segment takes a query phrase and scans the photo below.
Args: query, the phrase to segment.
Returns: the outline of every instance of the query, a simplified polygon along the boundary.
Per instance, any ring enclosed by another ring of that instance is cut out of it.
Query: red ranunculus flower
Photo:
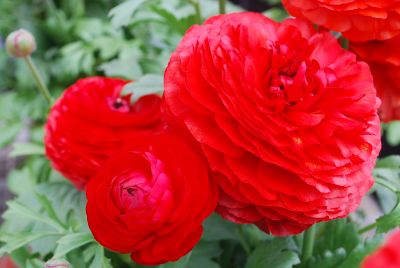
[[[279,24],[257,13],[234,13],[228,15],[212,17],[201,26],[196,26],[190,29],[174,53],[166,70],[164,99],[166,112],[174,123],[185,129],[200,143],[212,169],[214,177],[221,187],[221,196],[217,210],[225,218],[238,223],[255,223],[264,231],[277,235],[286,235],[299,233],[314,223],[344,217],[354,210],[373,183],[371,173],[380,148],[380,127],[376,109],[379,105],[368,64],[356,61],[356,55],[341,48],[336,39],[328,33],[316,33],[312,26],[302,21],[291,19]]]
[[[343,33],[345,37],[353,41],[382,40],[389,39],[400,34],[400,0],[349,0],[341,1],[323,0],[282,0],[282,2],[290,14],[296,17],[305,18],[316,24],[320,25],[335,31]]]
[[[51,160],[53,167],[74,183],[79,189],[83,188],[89,179],[93,177],[99,168],[107,158],[139,132],[152,131],[160,126],[160,97],[156,95],[143,96],[134,104],[130,105],[130,96],[121,97],[120,93],[123,87],[128,81],[119,79],[99,77],[92,77],[79,80],[67,89],[51,109],[45,128],[45,145],[47,157]]]
[[[115,154],[89,183],[87,189],[87,214],[89,226],[94,236],[99,243],[112,250],[122,253],[131,253],[131,258],[139,264],[154,265],[176,260],[190,251],[198,241],[202,233],[202,222],[216,207],[218,196],[217,187],[209,181],[208,170],[205,159],[180,139],[170,134],[148,134],[135,137],[126,149]]]
[[[380,248],[374,253],[367,257],[362,264],[362,268],[400,268],[400,231],[396,231],[388,240],[385,245]]]
[[[398,37],[384,41],[374,41],[363,43],[351,43],[349,48],[359,56],[359,58],[369,63],[374,79],[375,85],[377,89],[378,95],[382,99],[382,104],[380,108],[380,116],[383,122],[388,122],[394,120],[400,120],[400,52],[398,48],[400,47],[400,36]]]
[[[376,62],[395,65],[400,67],[400,52],[399,48],[400,44],[400,35],[396,37],[388,40],[382,41],[376,41],[378,40],[373,41],[360,43],[352,42],[350,44],[350,49],[354,52],[363,60],[369,62]]]

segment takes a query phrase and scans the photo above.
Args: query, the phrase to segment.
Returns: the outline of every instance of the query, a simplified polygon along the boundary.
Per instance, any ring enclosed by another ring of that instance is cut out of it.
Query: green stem
[[[226,14],[226,0],[219,0],[219,13],[222,14]]]
[[[189,1],[193,6],[195,10],[196,14],[196,23],[200,24],[202,23],[202,19],[201,8],[199,2],[199,0],[189,0]]]
[[[304,232],[304,236],[302,250],[302,254],[301,259],[302,263],[306,263],[312,255],[313,253],[315,236],[316,230],[316,226],[314,225]]]
[[[362,234],[371,230],[377,227],[377,222],[376,222],[374,223],[373,223],[364,227],[358,231],[358,234]]]
[[[244,250],[248,256],[251,254],[251,249],[247,242],[244,234],[243,225],[239,224],[238,226],[239,236],[239,240]]]
[[[51,105],[53,101],[48,89],[39,73],[37,68],[34,63],[31,57],[29,56],[28,56],[24,58],[24,59],[28,66],[33,76],[37,86],[41,94],[42,94],[49,104],[50,105]]]

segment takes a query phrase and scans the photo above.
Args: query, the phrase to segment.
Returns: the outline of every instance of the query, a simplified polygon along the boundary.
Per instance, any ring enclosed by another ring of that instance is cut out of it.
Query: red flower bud
[[[36,50],[36,42],[32,34],[29,32],[23,29],[18,29],[20,30],[15,31],[8,35],[6,39],[6,48],[8,52],[11,56],[18,57],[25,57],[29,56],[32,52]]]

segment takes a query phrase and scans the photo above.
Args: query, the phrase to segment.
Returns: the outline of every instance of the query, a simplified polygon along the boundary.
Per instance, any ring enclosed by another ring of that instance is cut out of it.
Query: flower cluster
[[[316,24],[338,32],[342,32],[347,39],[354,41],[383,40],[388,39],[400,34],[400,0],[385,0],[381,1],[371,0],[349,0],[343,1],[321,0],[282,0],[282,2],[289,13],[296,17],[305,18]]]
[[[386,122],[400,119],[400,54],[398,47],[400,43],[400,0],[376,1],[357,0],[341,1],[319,0],[283,0],[282,2],[291,15],[298,17],[307,19],[316,24],[334,31],[340,32],[351,42],[350,49],[358,55],[361,60],[366,61],[370,65],[378,95],[382,100],[382,105],[380,111],[381,119]]]
[[[281,23],[273,21],[260,14],[243,12],[212,17],[202,25],[194,26],[188,31],[172,56],[165,73],[165,91],[162,99],[156,95],[147,95],[132,103],[130,96],[122,96],[121,92],[127,81],[113,78],[93,77],[80,80],[65,91],[50,111],[45,130],[46,153],[55,168],[80,189],[85,189],[88,200],[86,209],[89,226],[96,240],[110,250],[130,254],[133,260],[142,264],[153,265],[176,260],[190,251],[199,240],[202,233],[202,223],[214,210],[228,220],[238,223],[253,223],[266,232],[275,235],[288,235],[300,233],[315,223],[345,217],[356,208],[373,183],[372,170],[380,149],[380,124],[377,110],[380,104],[368,65],[356,59],[356,55],[342,48],[334,37],[327,31],[317,32],[309,22],[299,19],[288,19]],[[388,12],[388,19],[394,26],[381,35],[378,28],[371,32],[352,22],[360,16],[350,4],[336,5],[339,10],[345,10],[350,23],[339,28],[347,35],[363,33],[357,40],[395,35],[396,30],[395,0],[392,5],[375,6],[375,12]],[[291,10],[304,4],[306,17],[315,11],[328,9],[329,5],[323,1],[299,1],[284,2]],[[331,9],[327,14],[328,28],[335,18]],[[367,7],[362,16],[375,17]],[[386,61],[397,61],[389,55]]]

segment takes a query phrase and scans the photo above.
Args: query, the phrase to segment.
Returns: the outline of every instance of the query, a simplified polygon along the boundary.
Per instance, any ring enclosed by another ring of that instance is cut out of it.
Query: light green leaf
[[[36,211],[34,211],[30,208],[26,207],[24,204],[20,203],[17,201],[9,201],[8,203],[7,201],[8,209],[4,214],[4,218],[6,218],[6,219],[15,217],[27,219],[43,223],[53,227],[59,231],[63,231],[64,227],[59,224],[58,222],[53,220],[54,219],[47,218],[42,215]]]
[[[160,75],[151,74],[147,74],[138,80],[134,82],[128,84],[124,86],[123,93],[121,93],[125,95],[128,94],[132,94],[131,100],[133,103],[139,99],[143,96],[151,94],[157,94],[161,95],[163,91],[163,77]]]
[[[146,2],[148,1],[146,0],[130,0],[125,2],[124,2],[110,10],[109,15],[111,19],[111,23],[114,27],[118,28],[122,26],[126,26],[130,24],[133,14],[137,11],[140,6]]]
[[[2,241],[6,243],[5,245],[0,248],[0,256],[6,253],[10,254],[15,250],[20,248],[26,245],[35,240],[46,237],[51,236],[56,236],[60,235],[60,234],[52,232],[38,232],[34,233],[24,233],[12,234],[0,233],[0,241]]]
[[[400,121],[393,121],[386,126],[386,136],[388,143],[392,146],[396,146],[400,144]]]
[[[56,222],[65,229],[68,227],[59,219],[59,218],[53,207],[52,203],[49,200],[45,195],[37,194],[36,195],[36,196],[38,200],[47,213],[50,218]]]
[[[289,244],[289,239],[277,238],[268,243],[259,245],[249,257],[246,264],[245,268],[272,268],[270,267],[279,268],[290,268],[301,262],[298,256],[295,252],[288,250]]]
[[[11,157],[21,156],[30,155],[44,155],[45,152],[44,147],[44,146],[40,144],[28,143],[16,143],[13,145],[13,149],[9,155]]]
[[[7,145],[8,145],[15,139],[16,135],[20,132],[21,128],[21,124],[17,123],[12,123],[14,124],[7,125],[0,127],[0,134],[1,132],[0,139],[0,148],[2,148]]]
[[[12,170],[7,177],[8,189],[9,187],[10,193],[11,192],[16,195],[20,195],[27,192],[32,191],[35,186],[34,178],[33,177],[28,167],[24,167],[24,168],[18,170],[16,169]]]
[[[90,246],[83,252],[83,256],[85,260],[85,262],[90,262],[90,264],[89,268],[112,268],[111,262],[110,259],[106,258],[104,255],[104,248],[98,244],[96,243]]]
[[[90,233],[86,233],[82,232],[80,233],[74,233],[64,236],[59,240],[57,242],[58,245],[56,249],[55,248],[54,258],[58,258],[62,257],[66,254],[75,249],[94,241],[93,237]]]

